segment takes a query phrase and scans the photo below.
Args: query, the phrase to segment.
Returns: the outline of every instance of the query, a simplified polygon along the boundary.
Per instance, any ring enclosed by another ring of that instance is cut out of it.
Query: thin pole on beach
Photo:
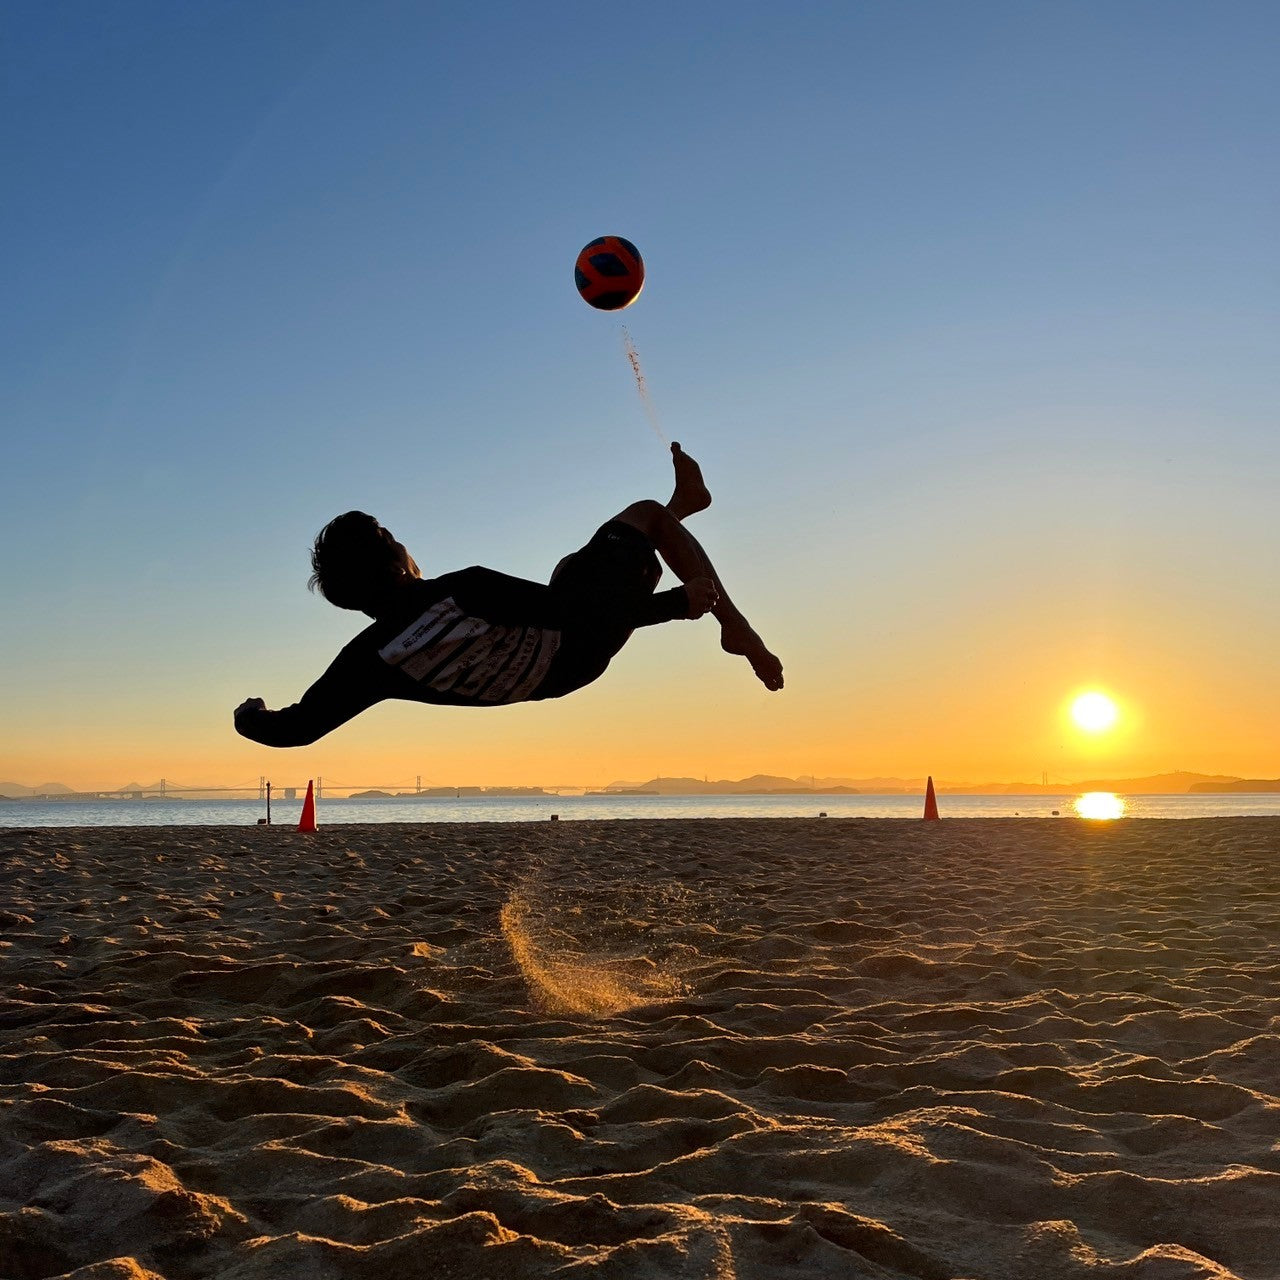
[[[271,825],[271,795],[272,785],[269,780],[266,784],[266,825]]]

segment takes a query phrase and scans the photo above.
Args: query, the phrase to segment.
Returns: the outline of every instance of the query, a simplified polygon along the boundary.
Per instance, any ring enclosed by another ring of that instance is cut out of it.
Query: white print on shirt
[[[560,632],[536,627],[492,624],[464,613],[451,597],[437,603],[378,652],[383,660],[431,688],[484,703],[521,702],[537,689],[546,675],[560,643]]]

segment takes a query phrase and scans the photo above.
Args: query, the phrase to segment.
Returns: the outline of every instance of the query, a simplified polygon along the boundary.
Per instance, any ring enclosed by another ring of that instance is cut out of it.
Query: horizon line
[[[700,786],[726,785],[738,787],[756,778],[787,784],[817,794],[822,793],[816,775],[791,776],[758,772],[737,779],[722,777],[712,783],[708,774],[701,779],[687,774],[660,774],[645,780],[598,783],[509,783],[441,782],[427,779],[399,782],[349,784],[336,781],[325,783],[321,775],[295,782],[275,782],[263,775],[258,780],[240,784],[217,782],[190,783],[172,782],[163,777],[150,784],[133,783],[111,787],[75,787],[53,780],[31,785],[11,780],[6,784],[26,794],[7,797],[0,789],[0,798],[27,799],[59,795],[116,797],[121,798],[138,795],[179,796],[185,793],[232,792],[261,796],[268,786],[273,794],[305,790],[310,781],[327,794],[383,791],[393,795],[410,796],[426,792],[518,790],[556,792],[606,792],[665,782],[691,783]],[[829,787],[856,787],[862,784],[896,784],[903,789],[924,788],[931,777],[936,789],[962,793],[965,788],[1026,787],[1028,791],[1007,794],[1041,794],[1054,791],[1070,791],[1094,785],[1108,790],[1123,789],[1123,785],[1176,777],[1236,784],[1247,782],[1280,784],[1280,778],[1174,769],[1160,772],[1125,776],[1094,775],[1088,778],[1029,780],[948,781],[937,775],[906,776],[883,774],[858,778],[845,775],[826,775],[822,781]]]

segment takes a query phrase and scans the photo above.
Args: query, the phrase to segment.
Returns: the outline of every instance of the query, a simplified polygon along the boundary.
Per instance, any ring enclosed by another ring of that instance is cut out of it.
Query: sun
[[[1125,816],[1126,806],[1124,799],[1115,793],[1094,791],[1085,793],[1075,799],[1074,807],[1078,815],[1082,818],[1093,820],[1114,820]]]
[[[1086,732],[1095,734],[1105,732],[1114,726],[1119,715],[1116,703],[1106,694],[1096,690],[1082,693],[1075,698],[1071,705],[1070,714],[1076,725]]]

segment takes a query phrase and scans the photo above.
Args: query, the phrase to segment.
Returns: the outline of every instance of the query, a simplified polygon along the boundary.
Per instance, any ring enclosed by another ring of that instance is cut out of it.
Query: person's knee
[[[631,525],[644,533],[652,540],[661,533],[665,521],[671,518],[670,513],[663,504],[655,500],[642,500],[630,505],[614,518],[619,521]]]

